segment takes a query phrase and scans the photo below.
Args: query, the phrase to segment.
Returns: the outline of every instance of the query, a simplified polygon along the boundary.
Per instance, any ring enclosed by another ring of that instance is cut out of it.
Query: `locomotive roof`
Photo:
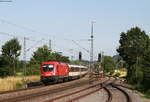
[[[43,63],[51,63],[49,62],[56,63],[63,63],[67,64],[68,63],[58,61],[56,60],[48,60],[50,61],[42,62]]]
[[[85,68],[89,68],[87,66],[79,65],[72,64],[68,64],[69,68],[70,67],[74,67]],[[43,64],[46,63],[51,63],[49,62],[62,64],[67,64],[67,63],[62,62],[53,60],[50,61],[50,60],[46,62],[43,62]]]

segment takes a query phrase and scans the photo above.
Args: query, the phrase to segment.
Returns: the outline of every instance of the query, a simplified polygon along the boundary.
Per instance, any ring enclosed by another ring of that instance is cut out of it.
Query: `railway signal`
[[[99,53],[98,56],[98,62],[101,62],[101,53]]]
[[[82,52],[80,50],[79,55],[79,61],[83,60],[82,59]]]

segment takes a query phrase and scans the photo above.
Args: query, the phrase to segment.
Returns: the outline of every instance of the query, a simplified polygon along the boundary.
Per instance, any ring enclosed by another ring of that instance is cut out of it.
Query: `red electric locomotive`
[[[86,66],[76,65],[69,65],[66,63],[64,63],[56,61],[47,61],[49,62],[44,62],[42,63],[40,68],[41,74],[41,81],[45,84],[49,83],[50,82],[54,82],[65,81],[73,79],[79,78],[83,76],[87,73],[88,68]]]
[[[66,80],[68,77],[69,73],[69,69],[68,64],[55,61],[51,61],[47,62],[43,62],[41,65],[40,72],[41,70],[41,80],[44,84],[45,83],[53,81],[57,81],[63,79],[61,80]]]

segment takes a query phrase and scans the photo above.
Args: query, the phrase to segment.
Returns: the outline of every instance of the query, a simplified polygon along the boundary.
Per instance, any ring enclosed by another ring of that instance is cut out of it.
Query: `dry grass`
[[[113,74],[120,73],[120,77],[125,77],[127,74],[127,72],[122,70],[115,70],[115,73]]]
[[[40,76],[30,76],[26,77],[28,81],[39,81],[40,80]]]
[[[14,90],[18,88],[23,88],[23,78],[21,77],[15,77],[11,76],[13,77],[0,78],[0,91]],[[38,76],[29,76],[25,78],[29,81],[39,81],[40,77]]]

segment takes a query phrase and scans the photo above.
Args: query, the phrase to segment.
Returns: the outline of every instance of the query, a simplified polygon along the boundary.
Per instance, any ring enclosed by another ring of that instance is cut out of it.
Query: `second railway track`
[[[19,95],[15,97],[8,97],[2,98],[1,97],[0,102],[19,102],[24,101],[29,102],[25,100],[27,100],[32,99],[46,95],[53,93],[55,93],[60,92],[65,90],[70,89],[84,85],[89,84],[89,80],[86,79],[81,81],[81,78],[80,81],[76,80],[73,85],[73,81],[72,84],[68,84],[68,86],[65,82],[65,84],[59,84],[55,86],[59,86],[57,87],[50,86],[54,88],[48,88],[48,85],[47,87],[46,85],[47,89],[45,90],[38,91],[38,87],[35,91],[36,92],[32,92],[27,94],[22,93],[22,95]]]

